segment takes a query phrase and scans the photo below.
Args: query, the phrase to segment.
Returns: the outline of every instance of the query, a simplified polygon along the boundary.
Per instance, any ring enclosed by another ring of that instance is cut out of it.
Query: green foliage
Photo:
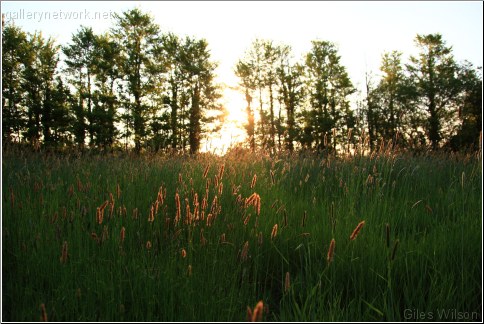
[[[212,61],[208,41],[187,36],[183,38],[171,33],[162,33],[152,17],[136,8],[116,15],[114,26],[105,34],[96,34],[91,27],[81,26],[59,53],[59,46],[51,39],[45,39],[40,32],[26,33],[11,23],[7,23],[2,30],[2,130],[4,143],[19,142],[28,143],[36,148],[77,145],[81,151],[87,143],[91,149],[111,150],[122,143],[126,150],[134,143],[135,152],[169,150],[198,153],[204,134],[218,132],[227,112],[219,103],[221,86],[216,83],[216,63]],[[403,54],[396,51],[383,53],[380,80],[371,80],[370,73],[366,73],[366,94],[360,96],[356,107],[351,106],[355,89],[334,43],[322,40],[312,41],[310,50],[298,61],[293,57],[290,46],[267,40],[255,40],[242,58],[236,63],[234,71],[240,80],[240,88],[246,99],[248,147],[254,152],[259,148],[275,152],[302,150],[333,152],[349,152],[366,134],[372,151],[384,143],[396,144],[401,148],[420,152],[428,149],[479,150],[482,126],[482,73],[468,62],[459,65],[440,34],[416,35],[415,44],[420,52],[406,64],[402,63]]]
[[[26,34],[19,28],[13,25],[8,25],[2,28],[2,139],[3,143],[13,141],[13,135],[20,139],[20,134],[25,122],[25,118],[22,105],[22,91],[21,87],[23,66],[22,65],[23,59],[26,54],[27,38]]]
[[[410,74],[416,87],[419,98],[420,104],[426,110],[427,116],[427,121],[424,126],[433,149],[437,149],[443,136],[443,131],[447,123],[451,122],[456,109],[454,103],[462,89],[461,83],[457,75],[459,66],[455,63],[451,48],[447,47],[440,34],[430,34],[428,35],[417,35],[415,42],[420,51],[418,57],[410,57],[411,64],[407,65]]]
[[[209,155],[189,156],[142,156],[110,155],[58,156],[34,154],[22,151],[3,151],[2,269],[3,275],[2,317],[7,321],[37,321],[41,315],[40,305],[45,304],[49,321],[245,321],[248,306],[252,308],[261,299],[266,306],[263,319],[270,321],[393,321],[416,320],[408,317],[408,309],[436,313],[443,308],[478,315],[482,306],[481,230],[482,176],[481,161],[474,156],[401,156],[388,151],[384,154],[346,158],[293,155],[282,155],[271,158],[264,154],[247,154],[235,151],[223,158]],[[333,261],[329,264],[325,258],[332,238],[336,241]],[[260,196],[260,216],[255,205],[245,202],[254,192]],[[348,239],[361,220],[366,222],[355,240]],[[95,211],[106,201],[104,216],[100,225]],[[180,195],[181,219],[176,223],[176,193]],[[66,263],[61,259],[64,242],[68,245]],[[271,232],[276,223],[278,227],[277,236]],[[209,212],[216,215],[206,224]],[[148,221],[153,208],[154,221]],[[126,238],[121,242],[122,227]],[[289,272],[290,286],[285,284]]]

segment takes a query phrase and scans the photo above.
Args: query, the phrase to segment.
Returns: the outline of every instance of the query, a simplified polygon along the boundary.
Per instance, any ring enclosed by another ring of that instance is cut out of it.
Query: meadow
[[[205,154],[192,157],[185,155],[71,155],[36,153],[21,151],[3,151],[2,171],[2,320],[7,321],[239,321],[253,320],[276,321],[361,321],[482,320],[482,160],[477,155],[426,154],[415,156],[383,150],[376,154],[339,157],[327,155],[283,154],[273,157],[263,153],[253,154],[237,150],[223,157]]]

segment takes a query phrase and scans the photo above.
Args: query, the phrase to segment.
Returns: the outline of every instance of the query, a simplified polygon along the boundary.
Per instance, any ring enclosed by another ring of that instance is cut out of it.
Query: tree
[[[11,142],[15,136],[19,141],[24,125],[24,111],[22,105],[22,90],[21,86],[23,70],[23,62],[25,54],[27,38],[26,34],[19,28],[14,25],[8,25],[2,28],[2,138],[4,142]]]
[[[72,96],[67,86],[65,86],[60,76],[58,76],[55,81],[54,87],[51,93],[51,121],[50,125],[51,137],[51,143],[56,146],[68,145],[71,144],[71,126],[73,121],[73,117],[71,114],[71,107],[75,104],[75,100]]]
[[[306,68],[307,86],[311,110],[305,114],[306,118],[306,135],[314,134],[304,141],[311,146],[314,141],[316,149],[329,149],[336,150],[337,140],[336,141],[337,128],[341,129],[351,127],[354,123],[354,119],[350,110],[347,97],[355,91],[349,78],[345,68],[340,63],[340,57],[334,44],[326,41],[312,41],[312,47],[310,52],[306,54]]]
[[[236,76],[240,78],[240,85],[244,92],[247,105],[246,109],[247,117],[247,124],[245,125],[245,129],[248,137],[250,149],[255,152],[255,123],[254,110],[251,105],[252,104],[253,94],[256,88],[257,83],[255,78],[253,62],[249,61],[239,60],[235,68],[235,72]]]
[[[154,67],[157,63],[155,60],[155,45],[157,41],[159,31],[159,27],[155,24],[152,17],[147,14],[143,14],[139,9],[133,9],[123,13],[122,15],[116,15],[116,25],[112,30],[113,35],[121,47],[122,67],[122,71],[125,76],[127,101],[129,99],[129,112],[133,128],[135,148],[136,152],[140,152],[142,145],[147,134],[147,125],[149,110],[145,100],[147,96],[154,91],[154,81],[159,71]],[[129,123],[126,127],[130,127]]]
[[[285,129],[279,126],[278,132],[280,143],[280,136],[283,132],[285,135],[285,143],[288,150],[292,152],[294,149],[294,142],[297,138],[296,115],[296,110],[300,105],[304,98],[304,84],[302,79],[304,71],[304,67],[301,65],[296,63],[294,64],[290,62],[291,58],[290,54],[291,48],[288,46],[281,46],[280,57],[280,64],[277,71],[278,75],[279,92],[280,99],[284,106],[286,111],[286,116],[287,120]],[[283,123],[279,114],[279,125]],[[282,108],[278,111],[281,115]]]
[[[458,99],[458,113],[460,124],[455,135],[450,140],[449,144],[452,149],[457,150],[466,149],[477,150],[479,146],[479,138],[482,132],[482,68],[474,68],[471,63],[466,62],[461,66],[459,68],[459,78],[461,81],[464,89]]]
[[[120,62],[120,46],[112,40],[109,34],[104,34],[95,37],[95,62],[93,66],[93,72],[96,77],[95,85],[96,89],[93,94],[94,108],[92,119],[92,127],[96,145],[104,147],[109,147],[113,145],[119,132],[114,125],[118,118],[116,113],[119,102],[115,90],[116,83],[121,79]]]
[[[89,135],[89,144],[94,145],[94,130],[95,130],[93,118],[93,97],[94,71],[97,60],[97,51],[96,36],[91,27],[86,27],[82,26],[72,37],[72,43],[62,48],[63,52],[66,57],[65,62],[67,67],[66,72],[74,78],[70,82],[76,87],[78,103],[75,108],[76,114],[76,127],[75,125],[76,140],[79,146],[83,148],[85,141],[85,130]],[[87,99],[87,106],[85,110],[84,104]],[[87,119],[87,126],[85,120],[85,119]]]
[[[210,54],[207,41],[203,39],[197,40],[187,37],[181,50],[181,63],[182,61],[181,71],[186,82],[186,92],[190,98],[188,112],[188,126],[190,153],[194,154],[199,151],[202,133],[202,123],[210,121],[210,118],[203,118],[205,110],[218,110],[219,108],[216,103],[220,95],[218,91],[219,87],[214,82],[216,64],[210,61]]]
[[[24,69],[22,86],[25,93],[25,97],[28,117],[27,124],[27,129],[24,135],[33,145],[39,143],[43,134],[43,139],[46,144],[52,144],[51,131],[53,103],[52,96],[52,92],[55,73],[58,62],[57,47],[52,39],[45,40],[39,32],[31,35],[27,43],[26,53],[29,53],[24,58],[25,69]]]
[[[447,47],[440,34],[430,34],[428,35],[416,35],[415,42],[420,51],[418,57],[411,56],[407,68],[416,86],[418,95],[420,99],[420,106],[427,112],[427,120],[425,127],[429,139],[434,150],[438,148],[444,135],[443,130],[449,127],[456,112],[455,100],[462,89],[462,85],[460,81],[457,77],[458,67],[454,60],[451,47]]]
[[[382,74],[381,79],[371,93],[373,106],[372,109],[373,124],[370,133],[371,141],[372,145],[377,137],[381,138],[385,141],[395,143],[398,141],[400,145],[405,145],[407,140],[411,138],[412,134],[415,130],[411,125],[411,119],[417,120],[418,114],[415,108],[415,86],[410,78],[408,78],[401,62],[402,53],[397,51],[383,53],[380,68]]]

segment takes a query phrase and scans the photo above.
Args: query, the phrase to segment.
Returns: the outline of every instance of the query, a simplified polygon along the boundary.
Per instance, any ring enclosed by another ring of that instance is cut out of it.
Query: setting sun
[[[241,144],[246,139],[246,134],[244,127],[247,122],[247,116],[245,111],[246,103],[239,88],[235,87],[224,86],[223,91],[222,105],[226,112],[224,122],[219,132],[209,134],[207,137],[206,145],[202,147],[202,151],[212,152],[219,154],[223,154],[230,148]]]

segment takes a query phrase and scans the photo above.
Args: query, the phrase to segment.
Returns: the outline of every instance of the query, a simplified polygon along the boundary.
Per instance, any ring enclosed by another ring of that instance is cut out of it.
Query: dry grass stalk
[[[207,197],[208,195],[208,191],[210,187],[211,183],[211,179],[209,178],[207,178],[206,183],[206,188],[205,186],[206,192]]]
[[[175,224],[176,226],[179,222],[181,218],[181,207],[180,198],[178,193],[175,194],[176,210]]]
[[[236,196],[238,194],[238,190],[239,191],[241,186],[240,185],[238,186],[233,185],[232,188],[232,195]]]
[[[251,323],[252,322],[258,322],[262,321],[263,312],[264,308],[264,305],[262,301],[259,301],[255,307],[252,313]]]
[[[220,243],[225,243],[226,241],[226,235],[224,232],[222,235],[221,233],[220,239]]]
[[[272,170],[270,170],[270,173],[272,185],[276,184],[275,183],[275,172]]]
[[[365,225],[365,221],[361,221],[354,230],[350,236],[350,240],[355,240],[363,226]]]
[[[104,210],[107,206],[109,203],[109,202],[107,199],[100,207],[100,209],[104,211]]]
[[[124,225],[121,229],[120,234],[120,238],[121,244],[124,242],[125,238],[125,229]]]
[[[209,170],[210,164],[208,164],[205,169],[203,174],[203,178],[206,178]]]
[[[101,210],[98,206],[96,209],[96,220],[98,224],[102,224],[103,220],[103,216],[101,212]]]
[[[218,197],[216,196],[214,196],[214,199],[213,199],[210,211],[212,214],[216,214],[217,209],[218,205]]]
[[[48,322],[48,320],[45,304],[43,303],[40,305],[41,309],[41,321],[44,322]]]
[[[302,227],[305,227],[306,222],[307,218],[307,211],[304,211],[303,217],[302,220]]]
[[[139,213],[138,208],[134,208],[132,214],[132,218],[134,219],[138,219]]]
[[[185,223],[187,224],[191,224],[192,220],[192,217],[189,202],[188,204],[188,199],[186,199],[186,214]]]
[[[271,206],[271,207],[269,208],[274,209],[276,205],[278,202],[277,198],[275,202],[274,200],[274,202]]]
[[[68,245],[67,241],[64,241],[63,243],[61,255],[60,260],[61,263],[64,264],[67,262],[68,258]]]
[[[249,223],[251,215],[252,214],[248,214],[245,218],[243,223],[244,223],[245,226]]]
[[[205,246],[207,243],[207,241],[204,236],[204,230],[203,227],[200,231],[200,242],[201,246]]]
[[[253,193],[252,195],[245,199],[245,208],[246,208],[251,205],[255,208],[257,215],[261,214],[260,213],[261,200],[259,195],[257,193]]]
[[[156,200],[154,204],[155,210],[154,212],[156,216],[158,213],[160,204],[158,200]]]
[[[99,244],[100,242],[100,240],[97,234],[98,233],[92,232],[91,234],[91,238],[97,243]]]
[[[221,181],[218,188],[218,194],[221,195],[222,195],[223,191],[223,184]]]
[[[277,236],[278,228],[278,224],[275,224],[273,227],[271,234],[271,240],[272,240]]]
[[[199,220],[199,206],[198,201],[195,205],[193,215],[194,220],[197,221]]]
[[[148,222],[154,222],[155,214],[154,206],[152,205],[150,209],[149,217],[148,218]]]
[[[244,245],[242,249],[241,256],[241,260],[242,262],[246,261],[248,257],[249,243],[247,240],[244,244]]]
[[[257,176],[255,173],[254,175],[251,182],[250,188],[253,189],[255,187],[257,180]]]
[[[190,277],[192,274],[192,265],[188,265],[187,271],[187,275]]]
[[[55,212],[51,221],[52,224],[56,222],[58,218],[58,212]]]
[[[214,214],[210,213],[207,215],[206,226],[209,227],[212,225],[213,218],[213,215]]]
[[[332,239],[328,250],[327,257],[327,261],[329,265],[333,260],[334,257],[335,241],[336,240]]]
[[[288,272],[286,272],[285,279],[284,290],[286,294],[290,288],[291,284],[290,279],[290,273]]]
[[[104,225],[101,238],[101,243],[102,243],[108,239],[109,237],[108,233],[108,229],[106,225]]]
[[[248,305],[247,307],[247,321],[250,322],[252,321],[252,310]]]
[[[116,187],[116,195],[118,200],[120,199],[121,191],[119,183],[118,183]]]
[[[204,211],[205,211],[207,206],[207,200],[205,197],[202,199],[201,210]]]
[[[220,168],[218,176],[218,180],[222,180],[224,173],[225,168],[225,164],[222,164]]]

